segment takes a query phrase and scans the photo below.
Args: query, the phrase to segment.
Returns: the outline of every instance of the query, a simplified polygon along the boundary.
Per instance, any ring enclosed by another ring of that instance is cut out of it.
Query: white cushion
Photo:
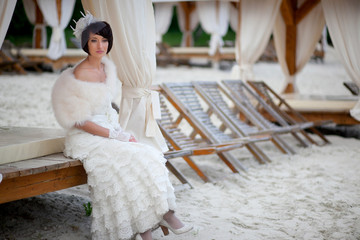
[[[8,163],[17,161],[39,157],[51,154],[56,153],[62,152],[64,148],[64,138],[65,134],[64,130],[60,129],[38,128],[16,127],[0,127],[0,164]]]

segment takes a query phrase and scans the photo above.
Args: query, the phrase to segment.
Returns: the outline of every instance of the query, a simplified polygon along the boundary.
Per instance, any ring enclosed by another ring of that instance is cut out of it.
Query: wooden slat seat
[[[214,125],[208,113],[203,108],[196,93],[192,83],[164,83],[162,86],[166,96],[170,102],[179,112],[182,118],[186,119],[188,123],[193,127],[194,133],[190,136],[193,137],[198,134],[210,144],[222,144],[231,142],[244,141],[246,138],[248,142],[244,142],[245,147],[251,146],[255,142],[269,140],[269,136],[267,136],[247,137],[238,138],[231,133],[225,133],[218,127]],[[218,155],[227,165],[233,172],[239,172],[240,169],[245,170],[245,167],[229,152],[218,153]],[[255,154],[254,152],[250,150],[251,153]]]
[[[167,141],[170,150],[190,150],[193,152],[192,156],[205,155],[219,153],[240,147],[243,145],[243,142],[237,143],[233,143],[218,145],[211,145],[197,142],[192,138],[187,135],[179,128],[179,124],[182,118],[181,114],[177,120],[174,119],[165,101],[164,92],[160,95],[161,115],[161,119],[157,120],[161,131],[162,131],[163,135]],[[206,182],[211,181],[205,174],[198,166],[190,156],[184,156],[183,158],[187,163],[198,175],[202,180]]]
[[[298,130],[298,126],[278,126],[269,121],[262,116],[251,103],[247,95],[242,88],[236,89],[237,93],[240,92],[238,98],[234,96],[226,89],[216,82],[200,81],[192,83],[203,98],[212,108],[215,113],[220,117],[224,116],[223,122],[227,123],[226,127],[230,128],[239,136],[246,136],[255,134],[268,133],[272,135],[271,141],[284,153],[293,154],[295,153],[294,149],[281,138],[280,134],[293,133]],[[300,143],[307,147],[306,143],[300,139]]]
[[[309,121],[304,117],[300,113],[294,109],[279,95],[264,82],[262,81],[248,81],[248,83],[256,92],[261,100],[261,102],[265,102],[266,106],[267,106],[272,110],[267,112],[269,112],[270,116],[282,126],[298,126],[300,127],[299,131],[307,140],[313,144],[320,145],[327,144],[331,142],[315,127],[331,123],[332,121],[328,120],[313,122],[314,121]],[[320,143],[314,140],[304,129],[307,129],[318,136],[323,142]],[[231,87],[233,88],[235,84],[240,85],[246,85],[243,83],[237,82],[233,82]]]

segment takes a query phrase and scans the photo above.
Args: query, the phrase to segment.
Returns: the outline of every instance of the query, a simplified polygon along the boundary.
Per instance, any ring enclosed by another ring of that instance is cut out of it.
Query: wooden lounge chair
[[[218,154],[223,152],[232,150],[238,148],[243,147],[245,143],[252,141],[251,139],[243,139],[243,141],[238,141],[234,143],[216,144],[212,144],[212,145],[201,143],[192,138],[178,127],[183,118],[180,114],[175,121],[167,105],[164,95],[164,91],[160,96],[161,115],[161,119],[157,121],[160,129],[163,135],[167,141],[170,151],[177,150],[186,150],[191,151],[191,155],[182,157],[187,163],[198,175],[204,182],[209,182],[210,180],[191,158],[191,156],[207,155],[212,154]],[[171,165],[171,160],[167,162]],[[220,158],[222,157],[220,154]]]
[[[295,124],[291,125],[287,124],[279,125],[282,127],[276,127],[273,123],[263,116],[264,111],[265,112],[271,115],[278,115],[257,93],[253,91],[245,84],[240,80],[223,80],[222,82],[226,87],[227,91],[231,98],[235,103],[237,108],[241,111],[246,110],[250,112],[267,128],[276,128],[276,133],[290,133],[298,142],[301,146],[306,147],[310,145],[307,141],[303,139],[299,136],[298,132],[302,132],[302,129],[309,127],[312,124],[306,123],[300,124]],[[276,116],[280,118],[280,116]]]
[[[20,65],[19,61],[16,60],[8,56],[4,51],[0,50],[0,73],[3,71],[10,71],[15,70],[21,74],[26,74],[26,72],[24,68]]]
[[[307,140],[313,144],[320,145],[327,144],[331,142],[315,127],[331,123],[332,121],[329,120],[313,122],[309,121],[298,112],[294,109],[281,97],[263,81],[248,81],[248,83],[256,92],[267,105],[269,107],[271,107],[272,111],[269,111],[270,115],[274,121],[283,126],[291,126],[296,125],[300,127],[299,131]],[[227,81],[223,82],[230,88],[233,89],[238,85],[247,86],[243,83],[240,83],[240,81]],[[317,135],[323,142],[319,143],[312,138],[305,130],[305,129]]]
[[[270,162],[270,159],[256,146],[255,142],[270,140],[270,136],[266,134],[251,137],[238,137],[232,133],[229,134],[224,132],[219,128],[213,124],[209,115],[203,108],[196,93],[192,83],[164,83],[162,87],[168,99],[171,103],[187,121],[192,127],[194,131],[191,137],[194,137],[198,134],[209,143],[214,144],[224,144],[238,141],[242,142],[246,139],[252,139],[252,141],[243,145],[255,156],[255,158],[261,163]],[[230,167],[233,172],[239,172],[240,169],[246,171],[245,167],[229,152],[222,152],[217,155]]]
[[[42,67],[43,62],[30,60],[27,56],[23,55],[19,49],[13,44],[9,41],[5,40],[2,46],[1,51],[1,58],[8,62],[13,62],[15,63],[11,65],[12,69],[21,74],[27,74],[26,68],[27,69],[32,69],[40,73],[42,72],[41,65]],[[15,51],[15,53],[12,52]]]
[[[224,127],[229,128],[239,136],[247,136],[255,134],[268,133],[272,136],[271,140],[283,153],[294,154],[295,152],[285,141],[281,139],[280,134],[290,133],[295,130],[295,127],[280,127],[273,124],[266,119],[248,102],[246,98],[241,101],[231,96],[229,92],[216,82],[202,81],[193,82],[195,88],[199,94],[205,100],[212,110],[224,123]],[[233,108],[230,108],[232,104]]]

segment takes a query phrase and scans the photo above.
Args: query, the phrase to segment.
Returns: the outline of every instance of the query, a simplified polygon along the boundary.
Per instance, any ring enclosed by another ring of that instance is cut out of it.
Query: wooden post
[[[297,7],[298,3],[297,0],[283,0],[280,7],[280,10],[286,26],[286,48],[285,57],[288,69],[290,76],[295,75],[297,71],[296,64],[296,49],[297,41],[296,43],[297,35],[297,26],[306,16],[321,0],[308,0],[303,3],[299,8]],[[294,93],[294,88],[293,83],[289,83],[284,92],[287,93]]]
[[[283,0],[280,7],[280,10],[286,26],[286,38],[285,42],[286,46],[285,54],[285,58],[290,76],[294,75],[296,72],[296,45],[297,31],[297,27],[295,21],[295,14],[297,7],[297,0]],[[289,83],[285,90],[285,93],[289,93],[294,92],[294,88],[293,83]]]
[[[185,17],[185,32],[189,32],[191,28],[190,25],[191,25],[191,21],[190,17],[192,12],[193,12],[195,8],[195,4],[190,2],[180,2],[180,7],[183,9]],[[192,36],[191,34],[187,35],[187,36],[185,40],[185,46],[190,48],[192,40]]]
[[[215,53],[215,54],[213,58],[213,62],[215,66],[217,66],[219,61],[220,61],[220,54],[219,47],[218,45]],[[215,5],[216,3],[216,20],[217,24],[219,21],[219,8],[220,6],[219,7],[219,3],[220,5],[219,0],[216,0]]]
[[[33,0],[33,1],[35,5],[36,10],[35,15],[35,26],[44,24],[44,18],[42,13],[38,5],[36,0]],[[46,46],[42,46],[42,30],[44,29],[38,28],[37,29],[36,27],[34,35],[35,34],[34,38],[35,42],[34,44],[34,48],[42,48]]]
[[[236,54],[236,59],[239,66],[240,66],[241,62],[241,29],[241,0],[239,0],[239,1],[236,6],[238,11],[237,25],[236,34],[236,46],[238,50],[238,54]]]
[[[59,25],[60,24],[61,18],[61,12],[62,0],[56,0],[56,4],[58,16]]]

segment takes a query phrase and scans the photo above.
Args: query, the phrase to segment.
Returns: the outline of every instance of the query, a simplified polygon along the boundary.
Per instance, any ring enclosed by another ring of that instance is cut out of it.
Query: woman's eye
[[[94,43],[98,41],[94,39],[92,39],[92,40],[90,41]]]
[[[103,39],[102,42],[108,42],[108,40],[107,39]]]

